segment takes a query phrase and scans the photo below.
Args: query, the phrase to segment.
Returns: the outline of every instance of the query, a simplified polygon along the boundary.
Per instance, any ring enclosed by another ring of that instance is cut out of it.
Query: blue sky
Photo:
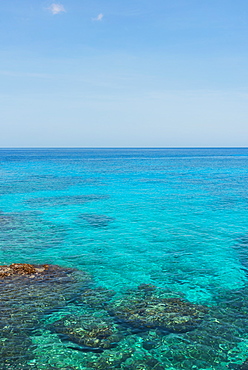
[[[123,1],[113,0],[63,0],[59,2],[35,0],[0,0],[0,130],[0,147],[67,147],[130,147],[247,146],[248,133],[248,0],[183,0],[127,0]]]

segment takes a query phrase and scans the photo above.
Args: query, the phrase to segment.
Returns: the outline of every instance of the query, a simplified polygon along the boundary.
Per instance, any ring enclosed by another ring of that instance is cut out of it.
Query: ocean
[[[0,279],[0,340],[2,344],[0,369],[71,370],[117,369],[130,370],[193,369],[216,370],[248,368],[248,256],[248,148],[133,148],[129,149],[45,148],[0,149],[0,264],[25,263],[37,265],[57,265],[66,270],[51,278],[35,281],[35,277],[19,279]]]

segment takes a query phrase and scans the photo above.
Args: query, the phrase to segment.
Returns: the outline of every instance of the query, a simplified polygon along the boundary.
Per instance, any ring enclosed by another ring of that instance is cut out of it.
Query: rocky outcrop
[[[97,352],[97,349],[107,349],[115,347],[118,341],[120,341],[121,337],[112,319],[106,317],[102,318],[86,315],[78,316],[72,315],[68,315],[59,320],[54,322],[50,329],[66,339],[81,346],[85,347],[94,352]]]
[[[78,294],[90,281],[90,277],[83,272],[74,269],[61,267],[56,265],[35,265],[23,263],[14,263],[8,266],[0,266],[0,289],[1,293],[0,306],[1,310],[0,323],[0,354],[3,368],[9,364],[16,369],[22,369],[22,363],[28,360],[32,359],[31,341],[30,336],[34,329],[38,328],[40,324],[40,318],[50,310],[55,310],[65,306],[74,294]]]
[[[188,302],[178,298],[160,298],[153,295],[148,295],[144,297],[127,298],[114,301],[109,307],[109,313],[115,317],[120,323],[122,322],[136,328],[145,329],[159,328],[166,331],[171,332],[183,333],[194,329],[199,325],[207,311],[205,307]]]
[[[0,266],[0,276],[1,278],[13,276],[40,274],[50,269],[49,265],[39,265],[35,266],[30,264],[22,263],[14,263],[8,266]]]

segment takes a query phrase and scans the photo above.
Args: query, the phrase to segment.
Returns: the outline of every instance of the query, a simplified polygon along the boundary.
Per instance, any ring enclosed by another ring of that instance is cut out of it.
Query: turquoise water
[[[208,314],[198,327],[186,333],[165,332],[156,327],[136,333],[129,329],[121,333],[123,337],[114,348],[106,349],[103,353],[85,352],[71,349],[75,344],[65,341],[50,325],[67,315],[98,317],[108,317],[110,310],[96,305],[92,307],[74,299],[65,300],[65,304],[48,313],[43,310],[34,326],[24,333],[28,337],[27,348],[24,354],[12,356],[11,351],[3,352],[4,363],[0,369],[120,369],[217,369],[236,368],[248,358],[248,314],[247,280],[248,255],[248,149],[208,149],[0,149],[0,264],[4,265],[13,263],[52,264],[73,268],[86,272],[92,278],[91,289],[96,290],[101,287],[115,293],[115,298],[104,295],[107,304],[118,299],[128,300],[137,294],[137,287],[144,283],[157,286],[158,296],[174,296],[191,303],[208,307]],[[18,329],[20,322],[16,319],[11,324],[17,340],[22,330]],[[3,336],[2,341],[8,343],[7,337]],[[205,338],[217,338],[213,342]],[[99,291],[97,300],[102,300]],[[146,342],[155,342],[150,347]],[[221,326],[220,334],[215,331]],[[121,353],[129,353],[122,358]]]

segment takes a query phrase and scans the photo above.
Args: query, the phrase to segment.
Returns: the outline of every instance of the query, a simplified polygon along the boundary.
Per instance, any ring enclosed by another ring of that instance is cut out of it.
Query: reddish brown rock
[[[23,263],[14,263],[8,266],[0,266],[0,294],[1,306],[0,329],[8,325],[17,327],[33,327],[38,316],[43,312],[58,307],[62,307],[67,304],[67,301],[72,299],[74,295],[78,295],[82,290],[83,287],[87,287],[89,282],[91,281],[89,276],[85,272],[70,268],[67,268],[55,265],[35,265]]]
[[[42,269],[41,267],[36,269],[34,265],[23,263],[25,264],[19,263],[14,263],[8,266],[0,266],[0,277],[6,277],[14,275],[28,275],[37,273],[45,270],[45,267],[42,266]]]
[[[35,280],[49,280],[53,279],[57,281],[56,279],[63,279],[67,280],[70,275],[74,273],[77,273],[77,269],[61,267],[57,265],[39,264],[35,265],[24,263],[13,263],[10,265],[0,265],[0,278],[6,279],[7,278],[22,278],[20,279],[26,278],[30,279],[31,278]],[[90,278],[82,271],[80,271],[81,279],[90,281]]]

